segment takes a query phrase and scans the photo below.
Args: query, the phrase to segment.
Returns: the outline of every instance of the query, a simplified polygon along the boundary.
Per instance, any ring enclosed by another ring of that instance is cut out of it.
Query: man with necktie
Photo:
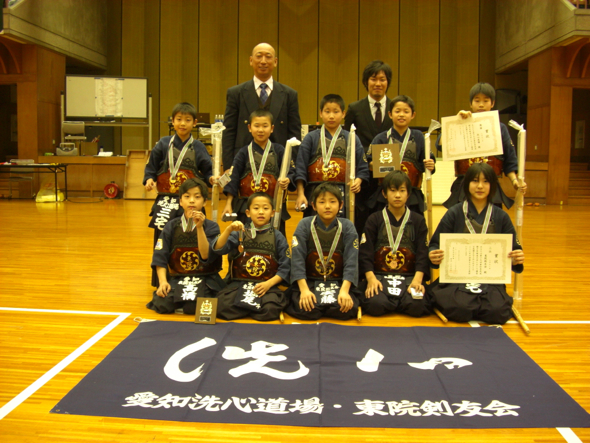
[[[386,95],[392,79],[392,71],[389,65],[380,60],[374,60],[365,67],[362,79],[363,84],[368,92],[368,96],[349,105],[345,118],[344,129],[349,131],[353,123],[356,128],[356,135],[360,138],[366,154],[372,141],[376,135],[391,128],[393,124],[388,112],[390,100]],[[375,202],[368,202],[369,197],[374,195],[379,186],[378,179],[371,178],[369,183],[363,185],[356,199],[355,224],[359,237],[362,233],[365,223],[370,214],[383,208],[375,206]]]
[[[228,89],[227,94],[227,101],[224,122],[225,129],[222,140],[224,170],[229,169],[237,152],[252,141],[252,136],[248,129],[248,120],[251,113],[257,109],[265,109],[273,113],[274,129],[270,141],[285,146],[287,140],[293,137],[301,140],[301,122],[299,113],[298,96],[295,90],[274,80],[272,73],[278,62],[274,48],[266,43],[260,43],[254,48],[250,57],[250,65],[253,69],[254,75],[253,79]]]

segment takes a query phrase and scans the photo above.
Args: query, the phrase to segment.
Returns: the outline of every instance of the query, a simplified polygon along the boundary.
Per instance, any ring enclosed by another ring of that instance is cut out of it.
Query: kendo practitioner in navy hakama
[[[211,244],[219,235],[220,231],[217,222],[206,219],[202,210],[209,191],[204,182],[194,177],[185,181],[180,187],[180,204],[184,211],[182,215],[167,223],[154,249],[152,267],[156,272],[159,282],[157,290],[153,292],[153,299],[146,305],[160,314],[175,313],[195,314],[197,297],[216,297],[218,293],[225,285],[218,274],[222,267],[222,257],[212,251]]]
[[[277,320],[287,304],[287,299],[279,284],[288,285],[291,263],[288,243],[283,235],[272,227],[271,218],[274,212],[273,199],[267,193],[256,193],[249,196],[246,214],[251,220],[245,227],[239,220],[231,223],[214,243],[214,252],[221,255],[228,254],[229,264],[229,271],[226,278],[227,286],[218,296],[218,316],[228,321],[249,316],[258,321],[270,321]]]
[[[292,240],[291,286],[288,290],[291,300],[285,312],[296,318],[306,320],[316,320],[324,316],[344,320],[356,318],[358,309],[358,299],[351,292],[352,286],[357,284],[358,276],[358,237],[353,223],[349,220],[336,217],[342,206],[342,195],[338,187],[330,183],[323,183],[316,187],[312,196],[312,205],[318,216],[305,217],[299,222]]]
[[[410,178],[401,171],[393,171],[383,179],[382,191],[389,205],[381,211],[371,215],[368,219],[360,241],[359,260],[360,275],[365,277],[355,292],[358,296],[363,312],[374,316],[378,316],[393,312],[397,312],[416,317],[430,314],[425,297],[423,282],[429,279],[429,266],[427,240],[428,230],[423,216],[410,210],[406,205],[412,188]]]
[[[518,273],[523,272],[524,254],[517,238],[516,232],[508,214],[496,205],[492,204],[495,191],[499,185],[494,169],[486,163],[475,163],[466,172],[463,182],[463,191],[467,199],[448,210],[441,220],[430,242],[429,249],[429,258],[434,268],[438,268],[442,261],[446,260],[444,251],[440,249],[440,233],[468,233],[476,235],[480,233],[507,233],[513,235],[512,250],[508,255],[512,260],[512,270]],[[461,322],[480,320],[489,324],[503,324],[511,318],[513,299],[508,295],[504,284],[485,284],[477,281],[467,284],[441,283],[437,280],[427,287],[430,303],[441,311],[444,316],[450,320]]]

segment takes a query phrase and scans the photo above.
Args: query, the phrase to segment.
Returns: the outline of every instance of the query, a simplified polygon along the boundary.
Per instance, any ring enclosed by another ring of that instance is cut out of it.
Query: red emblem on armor
[[[180,264],[185,271],[192,271],[196,270],[198,266],[200,261],[198,256],[196,252],[192,251],[185,251],[180,258]]]
[[[188,179],[187,175],[180,171],[179,171],[174,179],[171,176],[169,181],[170,185],[170,192],[173,193],[177,193],[182,183]]]
[[[469,158],[468,160],[469,162],[469,166],[473,165],[475,163],[488,163],[488,158],[486,157],[477,157],[473,158]]]
[[[490,156],[488,157],[478,157],[466,159],[458,160],[455,161],[455,172],[456,176],[466,175],[465,174],[468,168],[472,165],[476,163],[486,163],[491,166],[498,177],[502,176],[503,165],[503,161],[494,156]]]
[[[251,182],[251,190],[256,193],[261,192],[265,193],[269,190],[270,186],[270,184],[268,180],[264,177],[262,177],[259,185],[257,186],[254,179]]]

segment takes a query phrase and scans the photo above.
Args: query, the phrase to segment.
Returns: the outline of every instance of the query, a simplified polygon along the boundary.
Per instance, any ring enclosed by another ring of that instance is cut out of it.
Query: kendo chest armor
[[[180,187],[187,179],[197,177],[203,180],[202,175],[198,173],[195,151],[192,146],[186,151],[186,152],[175,178],[170,177],[168,154],[165,159],[158,173],[157,184],[157,189],[159,194],[177,194]],[[181,151],[172,145],[175,162],[178,158]]]
[[[495,173],[499,177],[501,177],[503,169],[503,156],[491,156],[487,157],[478,157],[466,159],[458,160],[455,161],[455,176],[463,176],[471,165],[475,163],[486,163],[492,167]]]
[[[406,225],[397,251],[393,251],[390,246],[384,221],[379,232],[377,242],[377,249],[374,255],[374,272],[380,274],[390,274],[394,272],[402,274],[415,274],[416,250],[414,244],[415,234],[413,225],[409,222]],[[394,239],[398,237],[399,227],[391,226]]]
[[[418,168],[418,161],[416,149],[416,144],[414,141],[410,140],[407,145],[404,154],[403,159],[401,159],[401,169],[410,179],[412,187],[420,189],[422,185],[423,174]],[[401,143],[394,139],[394,144],[398,145],[401,149]]]
[[[341,134],[336,142],[332,155],[329,161],[328,165],[324,165],[322,155],[321,142],[318,138],[318,145],[315,154],[312,158],[308,167],[308,183],[319,183],[327,181],[337,183],[345,183],[346,179],[346,153],[347,149],[344,137]],[[328,150],[331,141],[326,138],[325,143]]]
[[[341,235],[334,252],[327,266],[327,271],[324,270],[321,262],[314,242],[311,232],[307,244],[308,254],[305,261],[307,277],[313,279],[324,279],[325,276],[327,280],[339,280],[343,278],[344,260],[344,246],[343,235]],[[338,226],[334,226],[331,230],[325,231],[321,229],[317,229],[317,233],[323,254],[325,260],[329,254]]]
[[[244,251],[231,260],[231,275],[233,280],[254,281],[266,281],[275,276],[278,271],[279,264],[276,258],[275,235],[274,229],[270,228],[266,232],[258,233],[254,239],[245,239],[243,243]]]
[[[478,223],[469,216],[469,219],[473,227],[474,231],[478,234],[482,232],[483,225]],[[492,216],[489,223],[487,231],[488,234],[495,233],[495,228],[493,220],[493,216]],[[466,224],[465,223],[463,233],[469,233],[469,231]]]
[[[197,274],[201,275],[217,273],[222,269],[222,257],[218,256],[215,260],[210,260],[206,263],[202,262],[199,256],[198,242],[196,230],[189,232],[184,232],[182,228],[182,224],[179,218],[176,227],[175,225],[170,257],[168,262],[170,275],[187,274]]]
[[[256,186],[249,159],[242,176],[240,177],[239,192],[239,198],[247,198],[255,192],[262,192],[274,197],[275,189],[277,184],[278,170],[278,163],[276,154],[271,145],[259,186]],[[263,155],[253,149],[254,160],[257,168],[259,168],[262,160]]]

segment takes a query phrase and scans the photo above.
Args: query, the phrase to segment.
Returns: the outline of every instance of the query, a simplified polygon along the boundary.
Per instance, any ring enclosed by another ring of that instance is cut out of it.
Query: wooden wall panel
[[[571,87],[555,86],[551,86],[551,93],[549,151],[549,155],[548,162],[550,166],[548,171],[547,190],[547,204],[567,204],[568,196],[570,164],[571,128],[572,104],[572,94],[573,90]]]
[[[210,112],[212,121],[215,115],[224,113],[226,104],[226,92],[228,88],[237,84],[237,53],[238,29],[235,25],[238,21],[238,0],[219,0],[215,1],[203,0],[200,5],[198,41],[199,51],[199,97],[198,108],[199,112]]]
[[[549,130],[550,106],[539,106],[534,108],[529,108],[527,116],[527,161],[546,162],[548,161],[549,146]]]
[[[441,3],[440,16],[440,43],[439,98],[439,117],[454,115],[461,109],[466,109],[469,104],[468,95],[471,87],[478,82],[479,62],[477,55],[479,47],[479,4],[470,0],[446,0]]]
[[[552,50],[547,50],[531,58],[528,63],[529,67],[528,86],[528,109],[530,109],[539,106],[548,106],[550,103],[550,93],[552,61]]]
[[[66,61],[65,56],[48,50],[44,48],[38,47],[37,52],[38,63],[39,69],[37,77],[38,85],[38,104],[39,116],[43,116],[38,120],[38,153],[55,152],[55,147],[59,145],[61,134],[61,127],[60,123],[61,115],[61,93],[64,89],[65,69]]]
[[[138,0],[130,2],[123,2],[122,7],[122,22],[124,25],[122,28],[122,60],[121,67],[123,76],[136,77],[144,76],[145,33],[146,23],[146,0]]]
[[[298,91],[300,113],[302,124],[314,124],[318,118],[318,24],[319,0],[303,0],[296,2],[289,0],[280,0],[279,5],[279,31],[280,53],[279,61],[280,71],[279,81]]]
[[[399,74],[400,0],[373,0],[373,1],[360,1],[359,28],[359,48],[358,99],[364,98],[368,93],[362,84],[362,74],[366,65],[374,60],[381,60],[390,65],[393,72],[391,84],[389,85],[388,96],[392,98],[398,95],[399,81]],[[380,44],[375,44],[378,39]]]
[[[439,96],[438,80],[439,62],[439,3],[410,0],[400,0],[400,62],[399,93],[412,97],[416,101],[417,115],[411,124],[419,126],[428,126],[432,117],[437,116]],[[420,24],[418,30],[415,24]]]
[[[24,45],[22,53],[22,66],[23,74],[32,74],[32,81],[17,82],[17,120],[18,142],[18,150],[19,158],[32,159],[36,158],[38,154],[38,127],[37,122],[39,117],[38,102],[38,94],[37,73],[38,65],[37,52],[40,49],[33,45]]]
[[[331,93],[339,94],[343,97],[346,104],[356,100],[358,96],[359,79],[358,75],[359,65],[359,57],[358,53],[359,45],[359,5],[358,1],[323,0],[320,3],[319,16],[319,98]]]
[[[236,84],[249,80],[253,77],[253,71],[249,64],[249,58],[254,47],[260,43],[267,43],[274,47],[277,52],[277,57],[280,57],[278,39],[278,24],[279,20],[278,5],[278,0],[239,0],[238,21],[238,30],[239,34],[238,45],[238,80]],[[274,75],[278,75],[279,70],[275,69]],[[234,26],[231,22],[226,26]]]
[[[527,157],[527,161],[548,161],[549,147],[549,125],[551,97],[550,95],[551,75],[551,66],[552,62],[551,51],[546,51],[529,59],[528,94]]]
[[[479,13],[479,48],[477,53],[479,61],[479,81],[494,84],[495,78],[495,61],[496,47],[495,43],[496,37],[496,0],[480,0],[479,3],[480,8]]]
[[[179,102],[188,102],[198,106],[199,65],[198,42],[199,2],[191,0],[162,0],[160,11],[161,28],[160,35],[160,55],[159,59],[160,77],[160,122],[166,122],[171,113],[172,108]],[[168,134],[168,127],[160,123],[160,131],[162,135]]]
[[[145,15],[144,42],[144,67],[142,77],[148,77],[148,92],[152,94],[152,143],[156,143],[162,135],[168,135],[167,127],[159,118],[159,112],[162,107],[160,103],[162,95],[161,92],[162,84],[160,76],[160,67],[159,62],[162,49],[167,48],[168,42],[163,42],[161,38],[160,9],[160,1],[149,0],[146,4]],[[122,151],[124,156],[129,149],[152,149],[154,146],[148,146],[149,140],[146,129],[136,129],[137,137],[143,137],[143,141],[141,145],[123,146]]]
[[[145,52],[146,50],[146,37],[145,39],[147,24],[146,9],[150,6],[154,7],[154,3],[144,0],[129,2],[123,2],[122,7],[122,22],[124,25],[122,31],[122,52],[121,75],[125,77],[142,77],[146,76]],[[147,138],[144,142],[143,130],[135,128],[125,128],[121,130],[122,138],[121,142],[123,153],[128,149],[147,149]]]

